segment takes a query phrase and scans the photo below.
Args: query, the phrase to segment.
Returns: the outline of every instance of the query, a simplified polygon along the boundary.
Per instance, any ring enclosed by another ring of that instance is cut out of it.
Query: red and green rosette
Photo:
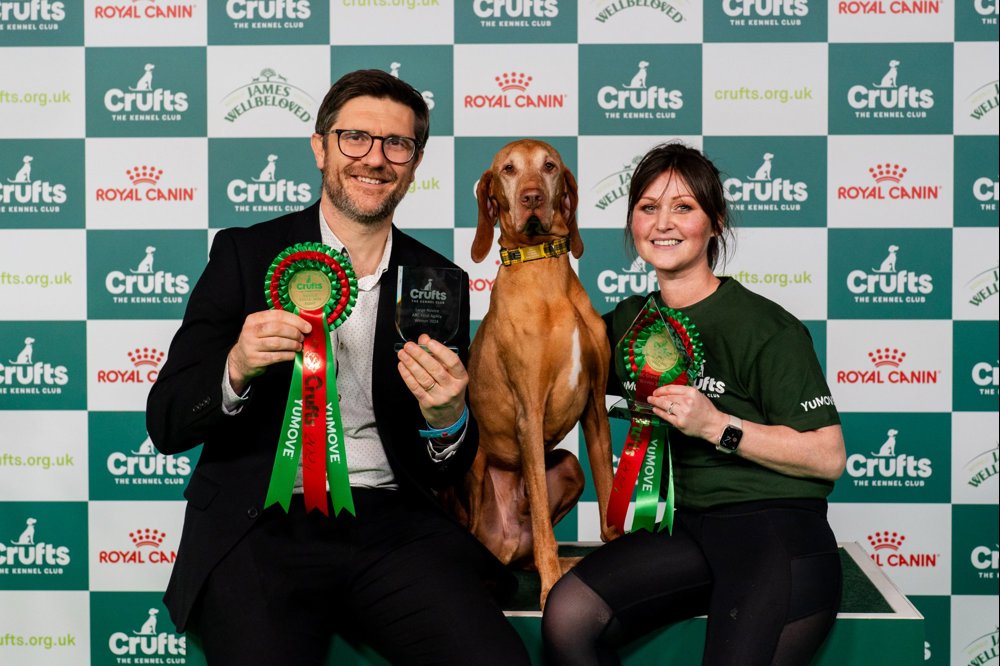
[[[330,343],[330,331],[343,323],[350,314],[357,298],[357,281],[352,265],[332,248],[321,243],[305,242],[286,248],[272,262],[265,279],[265,297],[271,308],[289,311],[308,321],[313,326],[303,343],[303,350],[296,355],[277,451],[264,507],[277,503],[288,511],[300,459],[302,464],[305,508],[307,512],[315,508],[328,515],[326,489],[328,484],[335,516],[342,510],[355,513],[348,474],[343,427],[339,406],[334,355]]]
[[[616,347],[616,365],[623,380],[632,380],[635,384],[635,392],[630,404],[631,419],[627,438],[614,480],[607,514],[609,523],[623,533],[628,507],[632,494],[636,489],[636,505],[631,529],[654,530],[663,468],[667,464],[666,510],[660,528],[672,532],[674,503],[674,490],[672,480],[672,463],[666,424],[653,414],[647,400],[657,387],[672,384],[692,385],[701,371],[704,353],[699,334],[691,320],[679,311],[658,305],[654,296],[650,296],[630,327]]]

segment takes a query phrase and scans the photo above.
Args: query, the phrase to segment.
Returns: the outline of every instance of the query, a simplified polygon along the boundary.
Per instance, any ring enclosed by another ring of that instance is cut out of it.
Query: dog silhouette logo
[[[145,256],[136,269],[130,269],[130,272],[134,274],[153,274],[153,263],[154,259],[153,256],[156,248],[152,246],[147,246],[145,252]]]
[[[156,454],[155,446],[148,435],[140,445],[138,451],[130,451],[134,455],[152,456]]]
[[[897,68],[900,64],[900,61],[896,60],[890,60],[889,64],[889,68],[885,75],[882,78],[880,84],[872,84],[879,88],[895,88],[897,85]]]
[[[888,248],[888,254],[878,269],[873,269],[874,272],[879,273],[892,273],[896,272],[896,255],[899,247],[895,245],[890,245]]]
[[[16,541],[12,540],[11,543],[14,545],[34,545],[35,527],[37,521],[35,518],[29,517],[26,521],[26,526]]]
[[[148,617],[142,625],[139,631],[133,631],[133,634],[142,636],[151,635],[157,635],[157,615],[159,611],[154,608],[150,608],[148,612]]]
[[[7,182],[12,183],[31,183],[31,163],[34,158],[29,155],[24,155],[22,159],[22,165],[16,173],[13,179],[7,179]]]
[[[881,446],[878,452],[879,453],[871,452],[871,455],[878,457],[895,457],[896,436],[898,435],[898,431],[894,429],[889,429],[887,432],[887,439]]]
[[[646,89],[646,83],[647,67],[649,66],[649,62],[643,60],[638,63],[638,70],[631,80],[629,84],[623,86],[628,89]]]
[[[9,360],[8,362],[13,365],[30,365],[34,362],[32,361],[33,351],[33,346],[35,339],[27,336],[24,340],[24,346],[17,356],[17,360]]]
[[[153,70],[155,69],[155,65],[147,63],[144,68],[144,73],[138,80],[135,86],[130,88],[131,91],[139,92],[142,91],[151,91],[152,89]]]
[[[428,278],[427,284],[423,287],[422,291],[431,291],[433,288],[433,280],[432,278]]]
[[[753,177],[750,177],[749,180],[754,181],[771,181],[771,166],[774,156],[772,153],[766,152],[763,156],[763,161],[756,171]]]
[[[278,156],[270,153],[267,158],[267,164],[261,172],[258,178],[252,179],[256,182],[275,182],[276,163]]]
[[[402,64],[398,62],[392,62],[390,65],[390,69],[389,74],[394,77],[399,79],[399,70]]]
[[[627,273],[645,273],[648,271],[646,262],[640,257],[637,257],[628,268],[623,270]]]

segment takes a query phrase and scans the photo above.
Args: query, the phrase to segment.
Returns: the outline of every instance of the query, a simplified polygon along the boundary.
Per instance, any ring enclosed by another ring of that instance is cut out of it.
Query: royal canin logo
[[[836,197],[840,200],[888,200],[892,201],[907,200],[936,201],[939,197],[942,189],[942,185],[928,185],[924,184],[906,185],[902,182],[910,169],[896,162],[880,162],[868,168],[868,173],[875,184],[842,185],[837,187]]]
[[[98,563],[103,564],[172,564],[176,558],[176,551],[168,549],[162,549],[162,545],[167,535],[164,531],[147,528],[142,528],[129,532],[128,536],[134,548],[100,550],[98,554]]]
[[[469,283],[470,291],[474,293],[482,293],[486,292],[491,293],[496,280],[495,273],[492,278],[470,278]],[[500,260],[495,260],[495,265],[499,271]]]
[[[859,384],[877,384],[900,385],[909,384],[932,385],[937,384],[941,371],[924,369],[908,370],[900,369],[906,357],[906,352],[893,347],[881,347],[867,353],[868,357],[875,369],[840,370],[836,371],[836,383],[852,385]]]
[[[192,19],[195,14],[195,5],[191,4],[152,0],[142,3],[135,2],[137,1],[113,3],[103,0],[94,7],[94,18],[100,20],[130,20],[128,21],[175,19]]]
[[[501,90],[500,94],[487,94],[465,95],[463,99],[463,106],[468,109],[499,108],[541,108],[545,109],[556,108],[560,109],[564,107],[566,100],[566,94],[540,93],[528,93],[528,89],[534,81],[534,77],[528,73],[512,71],[502,73],[494,77],[495,84]]]
[[[126,202],[193,201],[195,197],[196,187],[174,187],[160,188],[159,183],[164,174],[164,170],[152,165],[145,164],[133,166],[124,171],[132,187],[98,187],[95,193],[96,202]]]
[[[877,531],[867,536],[868,543],[872,551],[870,555],[873,561],[880,567],[905,568],[913,567],[918,568],[936,567],[939,554],[933,553],[909,553],[901,552],[903,544],[906,540],[906,536],[898,532],[885,530],[887,531]]]
[[[150,384],[156,381],[159,367],[165,356],[165,352],[159,350],[153,347],[142,347],[128,351],[126,355],[133,367],[124,369],[102,369],[97,371],[97,382],[104,384]]]
[[[887,2],[882,0],[854,0],[846,1],[842,0],[836,3],[838,15],[936,15],[940,13],[941,2],[937,0],[891,0]]]

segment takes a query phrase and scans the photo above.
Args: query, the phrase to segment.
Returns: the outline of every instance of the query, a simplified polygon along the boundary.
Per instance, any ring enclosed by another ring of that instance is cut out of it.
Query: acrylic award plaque
[[[427,334],[433,339],[455,350],[452,342],[459,330],[462,292],[462,271],[457,268],[414,266],[400,266],[398,270],[397,285],[396,327],[402,341],[396,345],[398,351],[406,341],[416,341],[421,334]]]

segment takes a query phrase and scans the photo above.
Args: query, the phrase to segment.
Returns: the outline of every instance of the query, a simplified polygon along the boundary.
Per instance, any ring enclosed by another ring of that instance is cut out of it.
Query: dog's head
[[[29,155],[24,155],[22,161],[24,164],[28,164],[33,161],[33,157]]]
[[[478,224],[471,254],[474,261],[481,262],[489,252],[493,237],[493,228],[499,222],[501,229],[501,244],[508,248],[537,244],[554,238],[568,237],[573,256],[578,257],[583,253],[583,245],[577,226],[575,214],[578,202],[577,183],[556,149],[544,142],[530,139],[522,139],[506,145],[494,156],[491,167],[482,174],[476,189],[478,204]]]
[[[889,64],[890,68],[898,67],[900,65],[900,61],[896,60],[891,60]]]
[[[763,155],[763,159],[766,161],[772,160],[774,157],[774,155],[768,152],[767,152]]]
[[[26,525],[29,526],[35,525],[37,522],[37,520],[31,517],[28,517],[26,521]]]
[[[888,247],[888,251],[890,254],[895,253],[899,250],[899,247],[895,245],[891,245]]]
[[[32,345],[35,341],[35,339],[30,337],[26,337],[24,341],[25,346],[26,345]]]
[[[899,432],[895,429],[889,429],[887,432],[887,437],[891,438],[895,437],[898,433]]]

